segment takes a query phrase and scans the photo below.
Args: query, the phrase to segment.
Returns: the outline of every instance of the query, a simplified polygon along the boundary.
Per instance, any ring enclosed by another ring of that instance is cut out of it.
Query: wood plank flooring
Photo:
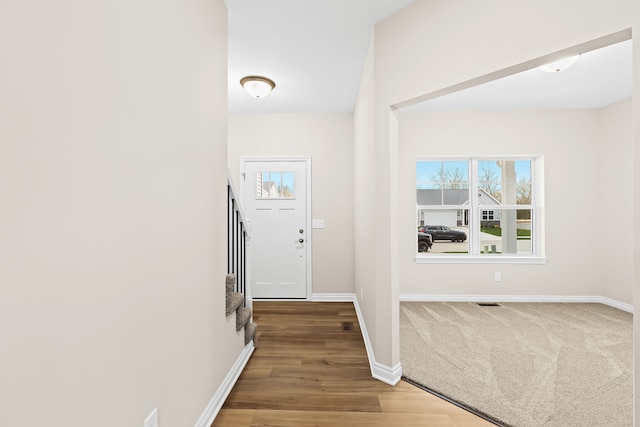
[[[411,426],[456,427],[493,426],[489,422],[413,386],[403,381],[393,387],[372,378],[364,343],[353,304],[333,302],[322,303],[304,302],[254,302],[254,320],[258,325],[258,346],[211,427],[237,427],[278,426],[305,427],[362,426],[407,427]]]

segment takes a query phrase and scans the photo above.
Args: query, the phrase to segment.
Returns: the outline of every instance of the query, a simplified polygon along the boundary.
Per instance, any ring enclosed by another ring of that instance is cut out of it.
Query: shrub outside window
[[[493,157],[450,158],[419,158],[416,163],[416,214],[419,240],[429,233],[433,245],[427,249],[421,244],[417,259],[507,259],[542,258],[542,158],[538,156],[497,156]]]

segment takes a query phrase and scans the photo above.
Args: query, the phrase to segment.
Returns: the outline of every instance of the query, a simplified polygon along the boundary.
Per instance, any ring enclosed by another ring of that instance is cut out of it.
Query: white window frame
[[[417,238],[415,252],[415,262],[420,264],[447,263],[502,264],[508,263],[521,264],[546,264],[544,237],[544,159],[542,155],[483,155],[479,156],[418,156],[415,161],[469,161],[469,186],[471,199],[469,205],[464,206],[469,210],[469,231],[468,235],[469,249],[469,254],[443,254],[421,253],[417,252]],[[524,255],[512,254],[480,254],[480,222],[482,218],[482,210],[488,210],[486,205],[480,205],[478,199],[478,191],[470,191],[478,188],[478,162],[487,160],[528,160],[532,161],[531,172],[532,192],[530,205],[501,205],[491,206],[492,210],[506,210],[510,209],[531,210],[532,214],[531,223],[531,236],[532,253]],[[452,206],[434,205],[428,208],[433,210],[459,208],[459,206]],[[416,206],[416,220],[419,210],[425,206]]]

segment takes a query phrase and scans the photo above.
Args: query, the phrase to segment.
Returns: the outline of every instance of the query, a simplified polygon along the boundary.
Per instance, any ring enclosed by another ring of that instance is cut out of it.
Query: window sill
[[[416,255],[415,260],[416,264],[538,264],[542,265],[547,264],[548,259],[544,257],[534,256],[512,256],[490,255],[463,255],[457,256],[453,255]]]

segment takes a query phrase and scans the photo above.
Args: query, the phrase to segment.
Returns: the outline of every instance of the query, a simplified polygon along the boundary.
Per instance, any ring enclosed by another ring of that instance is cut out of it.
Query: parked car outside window
[[[420,226],[418,229],[418,233],[425,233],[430,234],[433,241],[440,240],[449,240],[452,242],[462,242],[466,241],[467,237],[466,233],[462,231],[454,230],[449,227],[440,225],[428,225],[424,226]]]
[[[418,232],[418,252],[427,252],[432,246],[432,238],[430,234]]]

